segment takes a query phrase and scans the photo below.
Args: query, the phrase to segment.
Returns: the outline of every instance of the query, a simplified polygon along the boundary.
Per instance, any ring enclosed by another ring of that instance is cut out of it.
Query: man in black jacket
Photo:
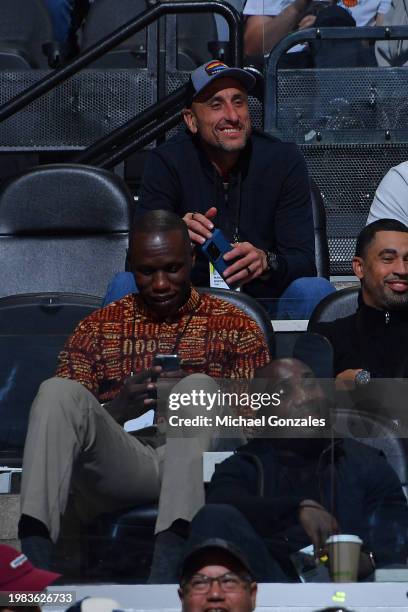
[[[265,544],[269,551],[271,562],[266,568],[267,574],[257,575],[258,580],[282,581],[282,573],[289,580],[295,578],[289,555],[310,544],[314,544],[315,554],[319,556],[329,535],[339,532],[358,535],[363,541],[359,570],[360,578],[368,577],[376,565],[383,566],[393,563],[405,563],[408,537],[408,514],[407,503],[397,476],[380,451],[350,439],[323,438],[317,426],[308,430],[309,437],[266,437],[277,434],[277,428],[266,429],[261,439],[253,439],[232,456],[217,467],[209,487],[206,507],[201,510],[192,523],[193,529],[207,530],[206,536],[222,531],[227,539],[243,530],[247,537],[258,537],[260,554],[264,555]],[[260,370],[260,375],[268,378],[268,393],[280,393],[281,403],[275,414],[283,418],[312,416],[318,418],[329,419],[328,405],[321,388],[310,369],[296,359],[276,360]]]
[[[217,60],[201,66],[191,73],[188,97],[183,114],[186,130],[152,152],[146,164],[140,195],[140,209],[169,209],[182,216],[188,227],[192,242],[200,246],[211,236],[214,228],[221,229],[229,243],[233,243],[233,250],[224,257],[228,265],[223,276],[211,281],[208,261],[198,249],[192,280],[196,286],[214,286],[218,283],[239,284],[244,291],[260,300],[282,317],[306,318],[317,302],[334,289],[326,279],[316,278],[314,251],[314,232],[309,179],[304,159],[294,144],[285,143],[263,133],[253,132],[249,115],[247,93],[255,84],[255,78],[244,70],[229,67]],[[276,298],[281,298],[277,309]]]
[[[315,325],[310,331],[318,332],[328,338],[334,348],[334,370],[338,386],[349,387],[362,382],[368,382],[370,378],[383,378],[406,377],[408,369],[408,228],[402,222],[392,219],[380,219],[366,226],[358,237],[353,265],[354,272],[361,282],[361,290],[358,309],[355,314],[332,322]]]

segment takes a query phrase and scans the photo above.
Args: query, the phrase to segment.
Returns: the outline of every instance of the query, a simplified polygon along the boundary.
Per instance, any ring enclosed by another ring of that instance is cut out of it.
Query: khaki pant
[[[84,386],[75,381],[59,378],[52,378],[42,383],[32,406],[24,453],[21,498],[21,512],[39,520],[47,526],[52,540],[57,541],[61,516],[66,508],[70,488],[74,488],[78,510],[83,520],[90,520],[97,515],[160,500],[156,532],[166,529],[178,518],[189,521],[204,503],[204,491],[202,477],[202,452],[210,448],[212,433],[198,438],[168,438],[167,444],[156,449],[144,444],[135,436],[124,431]],[[216,390],[216,385],[208,376],[194,375],[181,380],[173,389],[182,392],[195,376],[206,381],[206,386]]]

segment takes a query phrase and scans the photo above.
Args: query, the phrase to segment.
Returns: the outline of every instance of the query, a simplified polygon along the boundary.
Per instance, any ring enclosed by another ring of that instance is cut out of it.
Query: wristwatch
[[[373,571],[377,570],[376,569],[376,562],[374,554],[372,551],[367,551],[366,555],[367,554],[370,560],[372,567]]]
[[[356,386],[362,386],[366,385],[370,382],[371,378],[371,375],[369,371],[365,370],[362,370],[356,374],[354,381]]]
[[[264,250],[265,255],[266,257],[266,261],[267,267],[265,272],[271,272],[276,270],[277,268],[277,256],[274,252],[266,250]]]

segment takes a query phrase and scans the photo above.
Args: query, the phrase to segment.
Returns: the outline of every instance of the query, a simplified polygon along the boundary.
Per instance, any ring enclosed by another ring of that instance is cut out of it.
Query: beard
[[[252,132],[251,125],[241,124],[242,132],[243,137],[241,141],[237,142],[233,142],[229,143],[226,139],[225,141],[220,137],[216,137],[217,145],[214,145],[214,148],[225,152],[232,152],[241,151],[245,149]]]
[[[400,310],[400,311],[408,309],[408,291],[402,294],[388,293],[384,293],[384,307],[393,310]]]

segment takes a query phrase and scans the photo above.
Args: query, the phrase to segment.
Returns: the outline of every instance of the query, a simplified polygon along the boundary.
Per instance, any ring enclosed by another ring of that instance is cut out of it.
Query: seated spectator
[[[56,377],[43,383],[32,406],[24,452],[19,533],[24,551],[40,566],[49,567],[53,544],[58,538],[61,517],[65,510],[70,487],[75,488],[77,509],[84,520],[89,520],[97,514],[116,511],[157,500],[161,491],[156,532],[168,530],[177,519],[189,521],[204,502],[202,479],[202,451],[208,448],[206,438],[194,439],[165,438],[165,431],[161,425],[139,435],[132,435],[123,430],[122,424],[158,407],[153,392],[167,383],[180,393],[191,388],[192,374],[210,387],[216,386],[211,377],[250,379],[257,368],[269,362],[270,356],[262,333],[254,321],[233,305],[209,295],[200,295],[191,285],[190,276],[192,264],[191,246],[186,224],[176,215],[167,211],[152,211],[140,218],[131,238],[130,261],[139,289],[139,295],[130,295],[90,315],[79,324],[60,354]],[[178,354],[182,370],[166,373],[152,363],[158,353]]]
[[[260,434],[266,437],[254,439],[243,446],[231,457],[217,466],[208,490],[207,505],[199,511],[200,525],[208,524],[208,530],[222,530],[228,539],[238,528],[244,530],[247,538],[257,538],[260,555],[264,555],[265,547],[269,552],[270,564],[263,564],[270,581],[297,580],[289,555],[313,543],[316,558],[323,554],[327,537],[339,532],[358,535],[363,541],[358,575],[362,580],[371,574],[375,566],[383,566],[393,563],[405,563],[407,551],[408,521],[407,503],[398,478],[381,451],[349,439],[323,438],[320,427],[309,427],[309,437],[291,437],[293,428],[275,439],[266,435],[278,435],[267,428]],[[283,418],[291,418],[312,416],[330,423],[329,405],[320,385],[313,377],[312,371],[300,361],[289,359],[278,359],[263,368],[256,374],[267,379],[267,392],[280,392],[281,402],[273,414]]]
[[[179,596],[182,603],[182,612],[198,612],[206,610],[230,610],[236,612],[250,612],[255,609],[256,603],[257,586],[249,560],[248,551],[252,557],[258,555],[254,543],[245,542],[245,547],[241,542],[239,548],[235,543],[219,538],[202,539],[200,543],[190,549],[185,557],[181,573]]]
[[[408,222],[408,160],[390,169],[380,183],[377,189],[368,215],[367,224],[369,224],[380,219],[395,219],[406,225]]]
[[[198,248],[192,278],[196,286],[225,286],[237,284],[247,293],[260,300],[275,318],[306,318],[320,300],[334,289],[326,279],[315,277],[314,232],[309,179],[304,159],[294,144],[286,143],[263,133],[253,132],[249,115],[247,93],[255,84],[254,77],[242,69],[230,68],[217,60],[201,66],[191,73],[188,98],[183,113],[186,130],[152,152],[146,165],[140,195],[141,210],[166,209],[177,213],[187,224],[191,241],[199,247],[211,236],[215,227],[220,228],[233,248],[223,259],[229,264],[222,277],[211,274],[208,261]],[[134,291],[133,277],[121,276],[116,282],[127,285],[127,291]],[[115,299],[118,295],[115,291],[110,295]]]
[[[334,371],[338,384],[348,386],[360,383],[371,377],[378,378],[406,377],[408,372],[408,227],[394,219],[380,219],[364,227],[357,240],[353,269],[361,284],[359,307],[355,314],[329,323],[320,323],[310,330],[324,335],[331,342],[334,352]]]
[[[341,1],[337,3],[325,2],[325,0],[266,0],[247,0],[243,13],[248,17],[245,26],[244,40],[245,54],[252,56],[269,54],[281,39],[294,30],[322,26],[321,20],[326,9],[329,11],[331,22],[324,24],[333,26],[346,25],[343,21],[345,11],[352,17],[356,26],[382,25],[385,13],[389,10],[391,0],[363,0],[359,2]],[[332,4],[336,4],[337,14],[333,9]]]

